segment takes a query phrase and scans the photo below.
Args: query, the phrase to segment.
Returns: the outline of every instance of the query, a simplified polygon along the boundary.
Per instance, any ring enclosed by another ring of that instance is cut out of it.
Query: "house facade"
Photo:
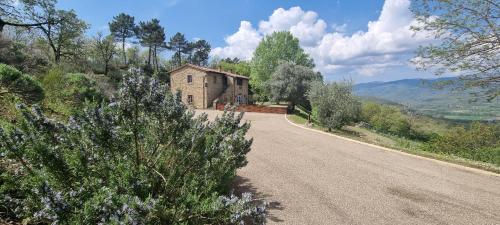
[[[193,107],[202,109],[205,108],[215,107],[217,103],[244,104],[248,104],[248,78],[244,76],[220,70],[212,69],[189,64],[187,64],[170,72],[170,85],[172,93],[180,92],[181,98],[184,103]]]

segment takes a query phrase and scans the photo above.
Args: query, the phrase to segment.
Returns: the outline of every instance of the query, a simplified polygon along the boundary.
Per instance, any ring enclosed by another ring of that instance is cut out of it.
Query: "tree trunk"
[[[4,25],[5,27],[5,22],[0,18],[0,34],[3,30]]]
[[[157,51],[157,47],[155,44],[154,50],[154,54],[155,68],[156,72],[158,72],[159,68],[158,62]]]
[[[151,47],[153,46],[150,45],[148,49],[148,63],[147,63],[150,68],[151,64],[151,52],[152,54],[151,49],[152,51]]]
[[[60,52],[56,51],[54,51],[55,61],[56,64],[60,64],[59,63],[61,59],[61,55]]]
[[[177,58],[178,56],[178,66],[181,66],[182,62],[181,52],[181,48],[178,48],[178,52],[177,50],[178,54]]]
[[[109,67],[109,63],[107,62],[105,62],[105,66],[104,75],[107,76],[108,75]]]
[[[152,65],[155,70],[156,68],[156,45],[153,46],[152,55],[152,64],[154,65]]]
[[[122,54],[123,52],[124,65],[127,65],[127,61],[125,49],[125,38],[122,38],[122,52],[123,50]]]

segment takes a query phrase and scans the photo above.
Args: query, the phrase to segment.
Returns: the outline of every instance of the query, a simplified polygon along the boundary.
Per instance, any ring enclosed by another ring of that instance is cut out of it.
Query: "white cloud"
[[[262,38],[261,34],[256,30],[252,26],[250,22],[246,21],[241,21],[239,29],[236,33],[225,38],[225,42],[227,43],[227,47],[220,47],[214,48],[211,52],[211,56],[216,56],[221,58],[232,57],[230,58],[236,57],[247,60],[251,59],[253,52],[261,40]]]
[[[267,21],[261,21],[259,24],[259,31],[264,34],[270,34],[275,31],[290,31],[293,35],[299,39],[302,45],[308,46],[316,44],[326,32],[327,25],[325,21],[318,19],[318,13],[311,11],[304,12],[300,7],[293,7],[288,10],[281,8],[276,9]]]
[[[344,33],[346,31],[347,25],[346,23],[345,25],[345,23],[341,25],[334,23],[333,22],[332,26],[331,26],[334,31],[335,32],[340,33]]]
[[[406,63],[418,46],[430,41],[426,33],[415,33],[409,28],[417,23],[409,9],[410,0],[386,0],[377,20],[368,22],[366,31],[359,31],[352,34],[345,34],[346,25],[331,24],[331,32],[327,31],[328,26],[324,20],[318,18],[318,13],[311,11],[305,11],[298,7],[293,7],[287,10],[282,8],[276,9],[268,19],[260,22],[257,30],[248,22],[242,21],[239,31],[226,38],[227,47],[213,49],[212,55],[224,57],[239,57],[245,59],[250,59],[258,43],[262,37],[275,31],[287,30],[300,40],[301,45],[313,58],[319,70],[324,73],[333,73],[338,70],[345,72],[369,76],[380,74],[390,67],[402,66],[407,67]]]

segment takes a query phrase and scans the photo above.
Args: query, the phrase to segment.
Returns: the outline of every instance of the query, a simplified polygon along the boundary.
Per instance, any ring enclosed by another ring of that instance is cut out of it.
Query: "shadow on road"
[[[250,192],[257,203],[267,202],[267,219],[272,221],[275,222],[283,222],[285,221],[277,217],[273,214],[273,211],[278,210],[283,210],[284,208],[281,203],[276,201],[271,201],[271,203],[268,199],[273,196],[268,194],[258,191],[256,187],[254,187],[248,178],[237,176],[233,184],[234,189],[236,194],[241,195],[241,193]]]

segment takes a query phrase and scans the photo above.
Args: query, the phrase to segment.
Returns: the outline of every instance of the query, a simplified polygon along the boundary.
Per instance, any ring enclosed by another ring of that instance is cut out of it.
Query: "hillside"
[[[499,120],[500,116],[500,99],[496,98],[493,102],[488,102],[483,99],[477,99],[472,95],[470,91],[455,90],[449,86],[441,89],[435,87],[436,82],[454,80],[457,78],[439,78],[437,79],[408,79],[386,82],[373,82],[357,84],[354,87],[355,94],[361,97],[371,99],[377,99],[377,101],[388,101],[404,105],[420,113],[438,118],[442,118],[464,120]]]

